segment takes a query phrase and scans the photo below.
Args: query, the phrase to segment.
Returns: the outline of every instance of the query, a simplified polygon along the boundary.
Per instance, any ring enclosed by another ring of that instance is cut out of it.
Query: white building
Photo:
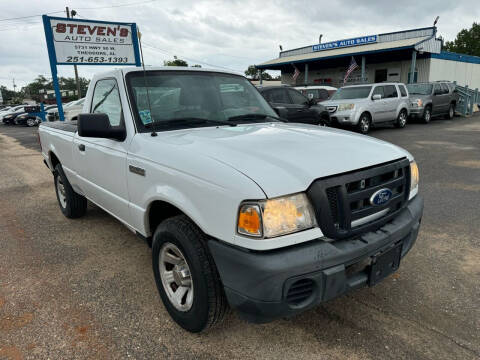
[[[436,38],[436,27],[430,27],[366,36],[312,45],[280,52],[279,57],[255,66],[261,70],[280,70],[282,75],[282,83],[294,85],[304,85],[323,84],[339,87],[343,85],[345,74],[353,58],[359,67],[348,77],[347,84],[380,82],[385,81],[397,81],[405,83],[414,82],[424,82],[440,80],[456,81],[458,85],[463,86],[467,85],[471,88],[480,88],[480,57],[459,54],[442,51],[442,40]],[[300,71],[300,75],[293,81],[295,67]]]

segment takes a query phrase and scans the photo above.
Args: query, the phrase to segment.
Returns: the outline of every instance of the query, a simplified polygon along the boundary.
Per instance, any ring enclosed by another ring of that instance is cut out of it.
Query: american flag
[[[295,70],[293,75],[292,78],[295,82],[296,80],[300,74],[300,72],[296,66],[292,64],[292,66],[293,66]]]
[[[344,78],[343,84],[345,84],[349,76],[358,66],[353,56],[352,55],[351,61]]]

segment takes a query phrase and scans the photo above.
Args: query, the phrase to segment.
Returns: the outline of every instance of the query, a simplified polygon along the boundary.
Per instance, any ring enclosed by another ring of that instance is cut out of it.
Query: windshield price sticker
[[[109,64],[136,65],[136,34],[132,35],[135,28],[132,24],[124,24],[77,20],[58,18],[51,18],[49,19],[53,37],[53,45],[55,52],[57,64]]]

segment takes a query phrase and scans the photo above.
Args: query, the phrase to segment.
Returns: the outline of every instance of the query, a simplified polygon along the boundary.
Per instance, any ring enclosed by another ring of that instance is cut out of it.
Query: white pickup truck
[[[244,76],[222,71],[168,67],[147,69],[131,68],[118,69],[95,76],[90,83],[83,110],[77,122],[43,123],[39,129],[43,158],[54,177],[56,193],[62,214],[71,219],[85,215],[88,200],[102,208],[151,244],[154,274],[159,293],[167,310],[176,322],[189,331],[198,332],[217,324],[229,307],[236,309],[243,318],[252,322],[267,322],[280,317],[288,317],[357,288],[374,285],[398,269],[399,263],[416,241],[423,210],[423,200],[418,194],[418,169],[412,155],[395,145],[350,132],[311,125],[284,122],[258,92]]]

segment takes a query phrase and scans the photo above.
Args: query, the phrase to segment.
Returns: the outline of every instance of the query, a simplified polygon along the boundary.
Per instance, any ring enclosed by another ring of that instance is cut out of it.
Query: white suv
[[[387,123],[394,123],[398,128],[402,128],[406,125],[409,112],[409,98],[408,91],[404,84],[396,83],[380,83],[376,84],[367,84],[342,87],[334,94],[330,100],[322,103],[330,113],[332,124],[356,126],[361,133],[366,134],[372,125]]]

